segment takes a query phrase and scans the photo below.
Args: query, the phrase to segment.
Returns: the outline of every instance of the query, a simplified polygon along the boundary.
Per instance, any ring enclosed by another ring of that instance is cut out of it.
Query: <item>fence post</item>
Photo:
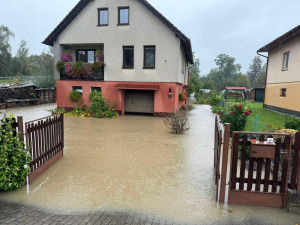
[[[225,202],[226,181],[227,177],[227,173],[228,155],[229,146],[230,132],[230,124],[226,123],[225,125],[224,123],[224,140],[223,145],[222,164],[221,178],[220,191],[220,202],[223,203]]]
[[[23,124],[23,117],[22,116],[18,116],[17,119],[18,127],[19,137],[23,139],[24,139],[24,135]]]
[[[300,132],[298,132],[297,134],[296,132],[295,139],[295,147],[294,152],[298,152],[298,158],[297,156],[298,161],[297,162],[298,166],[296,167],[298,167],[297,171],[298,169],[297,177],[298,175],[297,180],[297,192],[300,192],[300,162],[299,158],[300,144]]]

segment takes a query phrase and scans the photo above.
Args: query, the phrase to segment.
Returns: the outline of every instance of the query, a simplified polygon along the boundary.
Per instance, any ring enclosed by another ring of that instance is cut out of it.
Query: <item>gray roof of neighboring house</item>
[[[271,50],[281,46],[294,39],[300,36],[300,25],[298,26],[284,34],[268,44],[258,50],[257,52],[269,52]]]
[[[184,47],[186,57],[189,62],[189,63],[194,64],[193,58],[193,54],[190,39],[187,37],[177,28],[167,19],[159,12],[149,3],[145,0],[137,0],[140,2],[156,16],[170,29],[175,33],[178,38],[180,38],[182,46]],[[72,21],[81,11],[89,2],[94,0],[80,0],[77,4],[60,23],[50,34],[42,43],[51,46],[53,46],[53,44],[56,39],[60,34]]]

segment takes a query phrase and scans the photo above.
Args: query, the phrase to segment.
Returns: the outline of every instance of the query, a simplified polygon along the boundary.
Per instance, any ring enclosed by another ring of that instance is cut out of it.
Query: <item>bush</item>
[[[74,63],[72,69],[73,76],[77,77],[81,78],[79,77],[84,77],[83,62],[81,61],[77,61],[79,62]]]
[[[171,133],[180,134],[181,134],[189,130],[190,129],[189,122],[188,114],[186,110],[180,110],[166,118],[165,119],[164,121],[168,128],[169,127],[171,129]]]
[[[181,93],[183,92],[179,93],[179,101],[184,102],[182,101],[187,101],[187,97],[186,93]]]
[[[300,119],[294,116],[293,117],[289,116],[290,117],[286,117],[286,119],[284,125],[286,129],[291,129],[300,131]]]
[[[0,127],[0,189],[4,191],[16,190],[17,189],[24,185],[27,176],[29,172],[29,165],[31,158],[30,154],[25,150],[24,144],[22,139],[17,136],[13,136],[16,131],[12,126],[13,120],[12,115],[4,116],[2,123]]]
[[[244,105],[240,104],[235,104],[230,106],[226,109],[218,113],[223,123],[230,123],[231,125],[231,133],[234,131],[243,131],[245,127],[247,119],[247,116],[251,115],[251,110],[246,108]]]
[[[103,62],[94,62],[92,65],[92,69],[94,73],[98,73],[102,72],[102,69],[104,65]]]
[[[117,107],[117,103],[110,103],[112,102],[108,99],[103,97],[103,92],[94,91],[90,96],[91,100],[91,105],[89,109],[89,116],[95,117],[98,118],[114,118],[118,116],[118,114],[115,109]]]
[[[71,101],[77,103],[79,103],[80,102],[82,97],[82,93],[78,91],[72,91],[69,95],[70,102]]]
[[[36,78],[35,77],[33,81],[34,85],[38,88],[52,88],[56,87],[56,82],[53,75],[46,75],[44,76],[40,76]]]
[[[218,105],[212,107],[212,112],[215,113],[219,113],[223,111],[223,107]]]
[[[56,69],[58,70],[60,74],[63,74],[65,70],[65,63],[61,61],[58,61],[56,65]]]
[[[223,99],[215,92],[217,91],[212,91],[211,93],[211,97],[208,98],[208,103],[212,106],[220,105],[219,104],[220,100]]]

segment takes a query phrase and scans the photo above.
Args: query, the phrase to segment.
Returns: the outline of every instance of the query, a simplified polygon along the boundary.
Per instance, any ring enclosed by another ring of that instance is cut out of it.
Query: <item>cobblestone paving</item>
[[[14,203],[0,202],[0,224],[2,225],[6,224],[13,225],[180,225],[177,223],[175,223],[158,219],[148,218],[144,215],[129,213],[122,213],[118,212],[112,213],[103,212],[75,214],[62,214],[54,212],[47,211],[30,206],[27,206],[22,204]],[[262,221],[258,218],[245,218],[244,220],[239,222],[229,219],[224,221],[212,222],[207,221],[207,223],[195,223],[201,225],[237,225],[241,224],[246,225],[273,225],[267,221]]]

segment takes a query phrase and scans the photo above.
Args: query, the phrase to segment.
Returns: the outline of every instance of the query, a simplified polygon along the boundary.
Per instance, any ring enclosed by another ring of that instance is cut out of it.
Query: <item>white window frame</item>
[[[290,58],[290,52],[285,52],[283,55],[283,65],[282,70],[284,71],[288,70],[289,66]]]

